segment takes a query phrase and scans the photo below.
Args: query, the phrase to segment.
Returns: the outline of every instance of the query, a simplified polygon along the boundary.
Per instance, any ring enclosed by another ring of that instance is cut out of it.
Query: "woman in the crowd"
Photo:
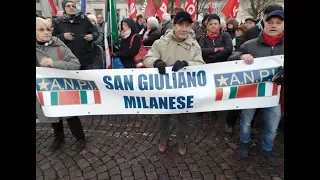
[[[152,46],[153,42],[161,37],[161,33],[158,27],[159,27],[159,24],[158,19],[157,19],[154,17],[149,17],[147,20],[147,25],[143,34],[142,33],[143,40],[143,44],[146,46]]]
[[[240,40],[242,36],[244,33],[245,32],[246,32],[248,28],[247,27],[245,24],[243,24],[241,25],[236,28],[235,29],[235,37],[236,38],[232,39],[233,46],[235,51],[239,50],[240,46]]]
[[[36,17],[36,66],[66,70],[77,70],[81,67],[78,59],[64,43],[56,37],[52,37],[52,32],[50,23],[46,20],[38,17]],[[60,144],[64,142],[64,135],[62,119],[66,119],[69,125],[71,131],[73,135],[76,139],[76,151],[81,152],[85,147],[85,137],[81,123],[81,122],[78,116],[62,118],[46,117],[43,112],[39,102],[36,97],[36,112],[38,116],[40,122],[47,123],[51,123],[54,133],[54,140],[50,147],[50,150],[54,151],[60,148]],[[41,86],[40,87],[41,82],[37,82],[37,91],[47,90]]]
[[[205,24],[206,22],[206,34],[201,36],[199,42],[200,48],[201,46],[203,59],[206,63],[208,63],[225,62],[232,53],[233,49],[232,42],[230,35],[227,33],[222,31],[220,24],[220,17],[216,14],[210,14],[204,22]],[[217,112],[214,112],[215,116],[217,116]],[[198,113],[198,115],[205,114],[203,113]]]
[[[133,19],[129,18],[127,18],[122,21],[121,22],[121,30],[120,34],[121,38],[120,45],[119,49],[114,49],[114,51],[118,51],[113,53],[113,57],[119,57],[121,61],[125,68],[136,68],[136,63],[134,59],[134,58],[138,53],[142,44],[141,43],[141,37],[138,33],[137,31],[136,24]],[[132,44],[130,44],[131,40],[132,38]]]
[[[90,20],[93,25],[93,26],[97,28],[99,33],[99,36],[97,40],[93,42],[94,54],[94,68],[97,69],[103,69],[103,60],[102,62],[103,53],[104,41],[103,43],[104,35],[103,28],[98,25],[96,16],[92,14],[87,15],[87,16]]]
[[[216,14],[210,14],[207,20],[206,35],[201,37],[199,41],[199,44],[202,50],[202,54],[203,58],[206,63],[211,63],[222,62],[227,61],[233,50],[232,41],[232,40],[229,34],[221,31],[220,22],[220,17]]]
[[[235,36],[235,31],[239,24],[237,20],[232,18],[229,18],[226,22],[226,32],[228,32],[231,37],[231,39],[234,39],[236,35]]]

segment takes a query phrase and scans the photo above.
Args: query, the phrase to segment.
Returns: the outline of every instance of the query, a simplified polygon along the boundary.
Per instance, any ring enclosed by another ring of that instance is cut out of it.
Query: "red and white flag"
[[[176,0],[175,3],[175,8],[180,8],[181,4],[180,6],[180,0]]]
[[[186,0],[185,9],[185,11],[189,13],[191,16],[194,22],[195,21],[196,21],[197,3],[196,0]]]
[[[137,10],[135,5],[134,0],[128,0],[128,11],[129,17],[133,19],[136,18]]]
[[[210,0],[209,4],[208,13],[211,14],[212,14],[213,8],[213,0]]]
[[[240,0],[228,0],[226,4],[221,11],[222,15],[223,13],[224,15],[227,19],[232,18],[236,18],[238,13],[238,9],[240,4]]]
[[[162,0],[162,2],[158,10],[157,11],[157,15],[159,18],[161,22],[162,20],[162,15],[165,13],[167,13],[168,5],[168,1],[170,0]]]
[[[150,17],[154,16],[157,12],[156,7],[154,1],[155,0],[148,0],[147,4],[145,8],[144,17],[147,19]]]
[[[55,16],[57,16],[58,12],[58,10],[55,4],[54,0],[48,0],[48,2],[52,11],[52,14]]]

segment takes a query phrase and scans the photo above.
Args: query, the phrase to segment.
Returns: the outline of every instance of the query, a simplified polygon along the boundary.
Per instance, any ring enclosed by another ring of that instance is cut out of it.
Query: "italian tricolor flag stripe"
[[[90,104],[101,104],[101,100],[100,93],[98,90],[83,90],[79,91],[76,90],[72,91],[51,91],[53,92],[46,91],[42,91],[38,92],[38,96],[40,104],[43,106],[67,105],[71,105]]]
[[[274,83],[270,82],[264,82],[266,83],[253,84],[238,86],[227,87],[219,88],[216,89],[216,101],[223,100],[239,98],[261,97],[275,96],[278,95],[278,85]]]

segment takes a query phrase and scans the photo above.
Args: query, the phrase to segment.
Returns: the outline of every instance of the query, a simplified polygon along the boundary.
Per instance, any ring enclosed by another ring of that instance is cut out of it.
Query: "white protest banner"
[[[249,65],[245,64],[243,60],[187,67],[175,72],[171,71],[172,67],[167,67],[166,71],[166,75],[160,75],[157,69],[153,68],[137,69],[113,69],[68,71],[41,67],[37,67],[36,72],[36,93],[45,115],[49,117],[57,117],[91,115],[116,114],[168,114],[213,111],[254,108],[272,107],[278,105],[279,101],[280,86],[271,82],[272,77],[278,72],[278,68],[284,64],[284,56],[269,56],[271,57],[256,58],[253,64]]]

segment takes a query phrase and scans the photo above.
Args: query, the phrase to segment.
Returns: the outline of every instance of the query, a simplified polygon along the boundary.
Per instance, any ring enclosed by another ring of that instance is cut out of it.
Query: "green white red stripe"
[[[216,88],[216,96],[215,100],[217,101],[230,99],[241,98],[260,97],[269,97],[278,95],[278,85],[275,83],[269,82],[265,82],[263,83],[253,84],[237,86],[225,87],[220,88]]]
[[[77,91],[79,90],[76,90],[72,91],[50,91],[52,92],[46,91],[42,91],[38,92],[38,97],[41,105],[44,106],[49,106],[66,105],[70,105],[91,104],[101,104],[101,100],[100,93],[98,90],[83,90]]]

